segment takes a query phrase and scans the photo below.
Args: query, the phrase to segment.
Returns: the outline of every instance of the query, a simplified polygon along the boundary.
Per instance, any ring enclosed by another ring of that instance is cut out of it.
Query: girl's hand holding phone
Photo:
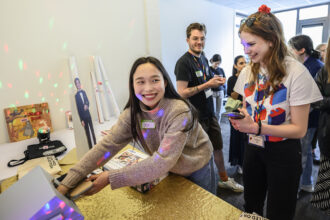
[[[252,117],[250,116],[245,108],[239,108],[237,109],[241,112],[239,113],[245,116],[241,119],[235,119],[231,117],[229,117],[229,119],[233,127],[241,132],[245,133],[254,134],[258,133],[258,129],[259,127],[257,123],[253,121]]]

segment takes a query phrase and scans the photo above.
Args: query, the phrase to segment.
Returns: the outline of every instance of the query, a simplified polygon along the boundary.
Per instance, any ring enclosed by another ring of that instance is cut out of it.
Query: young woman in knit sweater
[[[198,122],[196,110],[189,102],[180,97],[175,90],[168,74],[160,61],[152,57],[143,57],[136,60],[131,69],[129,80],[129,99],[117,122],[111,129],[108,135],[91,149],[69,172],[58,188],[61,193],[65,194],[87,175],[99,166],[97,162],[105,155],[110,153],[108,160],[133,140],[140,142],[144,149],[151,156],[136,164],[116,170],[105,171],[99,175],[90,177],[93,181],[93,187],[85,194],[90,195],[98,192],[107,185],[114,189],[126,186],[132,186],[150,182],[169,172],[184,176],[211,193],[216,194],[217,182],[217,172],[213,157],[211,141]],[[101,165],[108,161],[104,160]]]

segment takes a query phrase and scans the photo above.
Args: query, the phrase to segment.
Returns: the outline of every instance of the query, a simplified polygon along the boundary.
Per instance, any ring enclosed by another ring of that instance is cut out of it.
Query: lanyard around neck
[[[256,105],[257,111],[257,121],[255,122],[259,122],[261,114],[261,112],[266,96],[267,83],[266,82],[266,86],[263,91],[263,98],[259,109],[259,75],[258,73],[257,84],[256,88],[257,98],[257,107]]]
[[[203,78],[205,82],[206,80],[206,75],[205,66],[204,66],[202,58],[200,58],[201,60],[202,66],[201,68],[200,64],[194,55],[192,55],[195,62],[198,67],[203,73]]]

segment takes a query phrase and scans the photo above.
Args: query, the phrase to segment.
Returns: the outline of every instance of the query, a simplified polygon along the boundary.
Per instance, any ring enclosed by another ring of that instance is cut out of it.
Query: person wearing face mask
[[[220,87],[212,88],[213,94],[213,99],[215,106],[215,115],[219,123],[220,123],[221,119],[221,112],[222,104],[224,96],[224,92],[225,86],[223,85],[218,86]],[[226,78],[225,74],[223,69],[219,67],[222,61],[221,56],[218,54],[214,54],[210,61],[211,64],[210,69],[211,74],[219,76],[222,78]]]
[[[313,165],[312,146],[312,142],[313,138],[316,133],[318,124],[319,110],[312,110],[309,115],[308,125],[308,129],[306,135],[301,139],[302,151],[302,164],[303,170],[300,183],[300,189],[307,192],[314,192],[314,186],[312,172]],[[319,60],[320,56],[319,52],[313,49],[313,43],[310,37],[306,35],[299,35],[290,39],[288,43],[297,57],[298,61],[304,64],[304,65],[309,71],[313,78],[314,78],[317,72],[323,67],[323,63]]]
[[[242,171],[243,164],[244,148],[245,134],[239,131],[235,130],[233,126],[230,124],[231,129],[230,130],[230,136],[229,157],[229,161],[232,166],[238,165],[237,170],[238,174],[243,174],[243,169]],[[235,85],[238,77],[241,72],[241,70],[245,67],[246,63],[244,56],[240,55],[236,57],[235,56],[232,75],[228,80],[227,85],[227,96],[233,98],[233,99],[243,101],[243,100],[242,96],[237,93],[238,92],[233,91]],[[238,110],[234,110],[237,111],[238,113]]]
[[[235,129],[248,134],[244,155],[243,172],[245,211],[252,213],[253,212],[263,215],[264,204],[267,196],[266,217],[270,219],[292,220],[294,218],[297,199],[297,195],[301,173],[301,144],[299,139],[305,136],[307,129],[310,104],[323,99],[316,84],[305,66],[290,56],[284,38],[282,26],[279,20],[266,5],[262,5],[257,11],[241,22],[239,34],[245,53],[250,57],[250,62],[241,72],[233,90],[243,97],[243,108],[239,109],[241,114],[246,116],[242,119],[229,118]]]

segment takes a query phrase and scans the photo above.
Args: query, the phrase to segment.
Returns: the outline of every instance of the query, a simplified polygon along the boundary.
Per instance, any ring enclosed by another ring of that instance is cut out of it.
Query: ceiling
[[[265,4],[269,7],[270,7],[272,12],[277,11],[294,8],[301,7],[318,4],[323,3],[329,3],[330,1],[328,0],[275,0],[277,1],[271,0],[207,0],[223,6],[225,6],[234,9],[238,12],[248,15],[253,13],[257,11],[260,5]]]

